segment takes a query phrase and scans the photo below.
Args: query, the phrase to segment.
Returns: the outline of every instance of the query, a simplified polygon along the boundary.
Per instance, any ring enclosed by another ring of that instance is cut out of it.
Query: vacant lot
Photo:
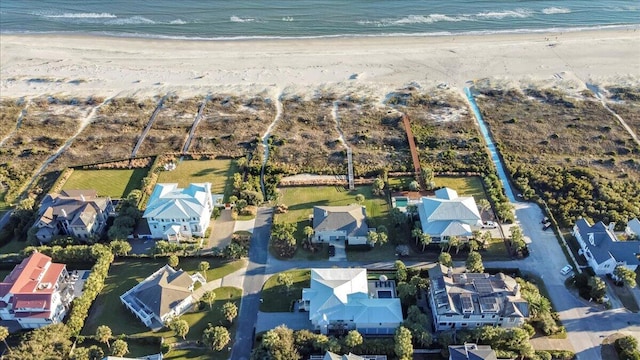
[[[1,140],[16,128],[18,118],[21,112],[25,108],[25,103],[20,99],[2,99],[0,102],[0,140]]]
[[[632,203],[640,203],[640,163],[637,159],[640,150],[616,119],[596,100],[589,96],[577,97],[552,89],[480,89],[481,95],[477,97],[478,104],[509,170],[525,196],[540,195],[545,199],[562,226],[571,226],[581,215],[593,221],[617,222],[620,227],[626,220],[640,215],[640,209],[627,206]]]
[[[377,197],[372,195],[370,186],[365,186],[357,187],[355,191],[350,192],[342,187],[336,187],[323,186],[319,187],[302,187],[280,188],[279,191],[281,195],[280,202],[287,205],[289,209],[288,213],[275,215],[274,222],[295,223],[297,227],[295,236],[299,243],[305,238],[303,230],[305,226],[311,226],[309,219],[314,206],[343,206],[357,203],[354,197],[358,194],[365,195],[365,201],[362,203],[366,208],[368,223],[370,227],[375,227],[383,225],[391,230],[389,215],[388,217],[389,207],[383,197]],[[299,248],[294,258],[301,259],[305,259],[311,254]],[[391,231],[389,235],[391,240],[396,235]],[[321,258],[326,259],[327,254],[323,253]],[[386,246],[377,248],[386,248]]]
[[[62,167],[124,159],[129,158],[138,138],[158,103],[158,99],[152,98],[141,100],[130,98],[115,98],[100,108],[96,115],[94,120],[76,139],[70,148],[55,162]]]
[[[41,97],[31,100],[20,126],[18,130],[9,137],[0,151],[0,171],[5,177],[4,183],[7,188],[8,201],[12,201],[25,183],[33,173],[47,158],[53,154],[79,129],[80,123],[84,120],[99,99],[89,99],[82,101],[72,98]]]
[[[253,148],[266,131],[269,125],[275,117],[276,109],[272,101],[262,96],[246,97],[241,97],[229,95],[215,95],[207,103],[201,120],[197,128],[188,152],[204,152],[227,156],[236,157],[244,155],[247,149]]]
[[[296,301],[302,298],[302,289],[310,287],[310,270],[290,270],[283,273],[291,275],[293,283],[288,290],[285,286],[278,283],[278,275],[273,275],[267,280],[263,286],[261,295],[263,300],[260,306],[260,311],[267,312],[287,312],[291,310],[291,304]]]
[[[99,196],[108,196],[115,199],[126,197],[133,189],[140,189],[142,185],[141,181],[147,175],[148,167],[139,169],[93,170],[74,170],[72,174],[63,186],[63,190],[82,189],[91,189],[96,190]]]
[[[180,187],[186,187],[191,183],[212,182],[212,193],[217,194],[225,194],[225,198],[231,195],[233,182],[233,175],[237,170],[237,165],[235,160],[226,160],[215,159],[213,160],[184,160],[178,163],[176,169],[171,171],[160,171],[158,179],[158,183],[172,183],[177,182]]]
[[[82,332],[83,335],[93,335],[99,325],[108,325],[115,335],[124,334],[145,337],[149,336],[162,337],[170,344],[182,339],[176,338],[172,331],[165,329],[159,332],[153,333],[147,328],[121,304],[119,297],[142,280],[166,264],[166,259],[149,260],[145,259],[139,259],[135,261],[119,262],[112,264],[103,290],[96,300]],[[216,289],[216,300],[211,309],[207,306],[185,314],[181,317],[189,322],[190,330],[187,336],[187,340],[200,340],[203,332],[209,322],[215,325],[227,325],[219,310],[224,303],[228,301],[235,302],[238,307],[242,290],[234,288],[223,287]],[[207,272],[209,281],[219,278],[238,269],[237,262],[225,263],[215,260],[204,259],[210,262],[212,269]],[[203,259],[194,258],[182,259],[179,266],[190,273],[197,270],[198,265]],[[194,355],[202,355],[203,350],[195,350]],[[229,330],[233,337],[235,333],[235,325]],[[215,354],[209,353],[205,358],[209,358]],[[221,358],[229,355],[220,353]]]
[[[148,133],[139,150],[138,154],[141,156],[162,154],[170,152],[181,152],[197,113],[200,105],[204,99],[202,97],[190,98],[178,98],[176,95],[167,97],[163,103],[162,109],[158,112],[153,125]]]
[[[339,134],[336,129],[336,124],[332,115],[332,99],[319,98],[307,100],[294,96],[282,99],[283,107],[283,112],[280,119],[272,131],[270,140],[272,148],[269,158],[269,162],[287,173],[318,173],[329,174],[346,173],[346,154],[345,149],[339,141]]]

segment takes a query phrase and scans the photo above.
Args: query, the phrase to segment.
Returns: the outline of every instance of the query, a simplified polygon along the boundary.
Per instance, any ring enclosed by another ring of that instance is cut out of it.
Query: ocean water
[[[289,38],[355,36],[432,35],[471,33],[562,31],[609,27],[627,27],[638,28],[640,24],[640,1],[636,0],[447,0],[274,0],[267,1],[251,0],[162,0],[146,1],[124,0],[99,1],[89,0],[1,0],[0,5],[0,33],[71,33],[122,36],[208,39],[251,38]]]

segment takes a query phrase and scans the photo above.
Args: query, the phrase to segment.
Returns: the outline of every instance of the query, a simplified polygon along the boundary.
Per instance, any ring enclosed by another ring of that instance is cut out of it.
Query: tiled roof
[[[4,297],[8,293],[16,294],[25,293],[31,294],[35,292],[42,293],[53,293],[53,287],[38,289],[38,283],[52,283],[54,286],[66,265],[51,263],[47,269],[46,266],[50,263],[51,258],[41,253],[35,252],[29,257],[25,259],[18,265],[14,269],[4,280],[0,286],[0,297]]]

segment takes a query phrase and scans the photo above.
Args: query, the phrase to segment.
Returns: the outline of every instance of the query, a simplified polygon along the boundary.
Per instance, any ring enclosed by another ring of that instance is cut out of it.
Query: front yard
[[[237,165],[235,160],[223,160],[215,159],[213,160],[184,160],[179,162],[174,170],[170,171],[160,171],[158,179],[158,183],[178,183],[180,187],[185,187],[192,183],[212,182],[212,193],[217,194],[224,194],[226,201],[232,192],[233,178],[233,174],[238,171]]]
[[[94,170],[74,170],[70,177],[63,186],[62,190],[82,189],[91,189],[96,190],[99,196],[107,196],[117,199],[126,197],[132,190],[141,188],[142,184],[142,180],[148,173],[149,168],[140,168],[136,169],[116,169]]]
[[[294,235],[299,245],[294,258],[298,260],[327,260],[326,250],[313,254],[300,248],[301,241],[305,238],[303,230],[305,226],[313,226],[308,220],[314,206],[343,206],[357,203],[355,197],[359,194],[364,195],[365,199],[361,204],[366,207],[367,220],[370,227],[386,226],[390,231],[391,227],[389,216],[389,206],[383,197],[374,196],[371,192],[371,186],[360,186],[351,192],[342,187],[320,186],[308,187],[291,187],[278,189],[280,196],[280,203],[288,205],[288,212],[283,214],[276,214],[273,222],[282,223],[296,223],[296,231]],[[394,254],[394,247],[390,245],[395,235],[391,230],[388,245],[375,247],[376,259],[381,260]],[[349,260],[354,261],[352,257],[353,252],[348,252]]]
[[[133,261],[118,261],[111,266],[104,288],[94,303],[81,334],[87,336],[94,335],[98,325],[107,325],[112,329],[114,336],[124,334],[135,337],[163,337],[168,344],[183,340],[176,337],[172,331],[165,329],[155,333],[151,331],[121,304],[119,297],[142,280],[166,264],[166,259],[137,259]],[[216,298],[211,311],[208,305],[188,312],[180,317],[189,323],[190,329],[186,340],[200,340],[203,332],[208,323],[215,325],[227,325],[219,310],[226,301],[233,301],[239,308],[242,289],[228,287],[215,288]],[[190,273],[196,272],[200,261],[209,261],[211,269],[207,273],[208,281],[220,278],[239,269],[244,265],[244,261],[226,262],[215,259],[193,258],[181,258],[179,267]],[[173,359],[184,358],[207,359],[212,358],[227,359],[229,354],[225,352],[214,353],[198,349],[194,349],[180,357],[176,355],[188,350],[182,350],[175,353],[171,352],[165,358]],[[130,344],[131,355],[139,356],[149,354],[147,349],[136,350],[137,341]],[[235,332],[235,324],[229,330],[233,338]]]
[[[260,307],[260,311],[267,312],[289,312],[292,302],[301,299],[303,288],[309,288],[310,284],[310,270],[290,270],[283,273],[290,274],[294,282],[288,290],[285,286],[278,283],[278,274],[272,276],[267,280],[263,286],[261,295],[263,300]]]

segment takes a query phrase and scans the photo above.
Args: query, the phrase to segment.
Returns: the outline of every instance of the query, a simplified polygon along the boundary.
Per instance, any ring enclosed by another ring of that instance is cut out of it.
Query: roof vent
[[[589,243],[593,246],[595,246],[595,244],[594,233],[588,233],[588,239]]]

